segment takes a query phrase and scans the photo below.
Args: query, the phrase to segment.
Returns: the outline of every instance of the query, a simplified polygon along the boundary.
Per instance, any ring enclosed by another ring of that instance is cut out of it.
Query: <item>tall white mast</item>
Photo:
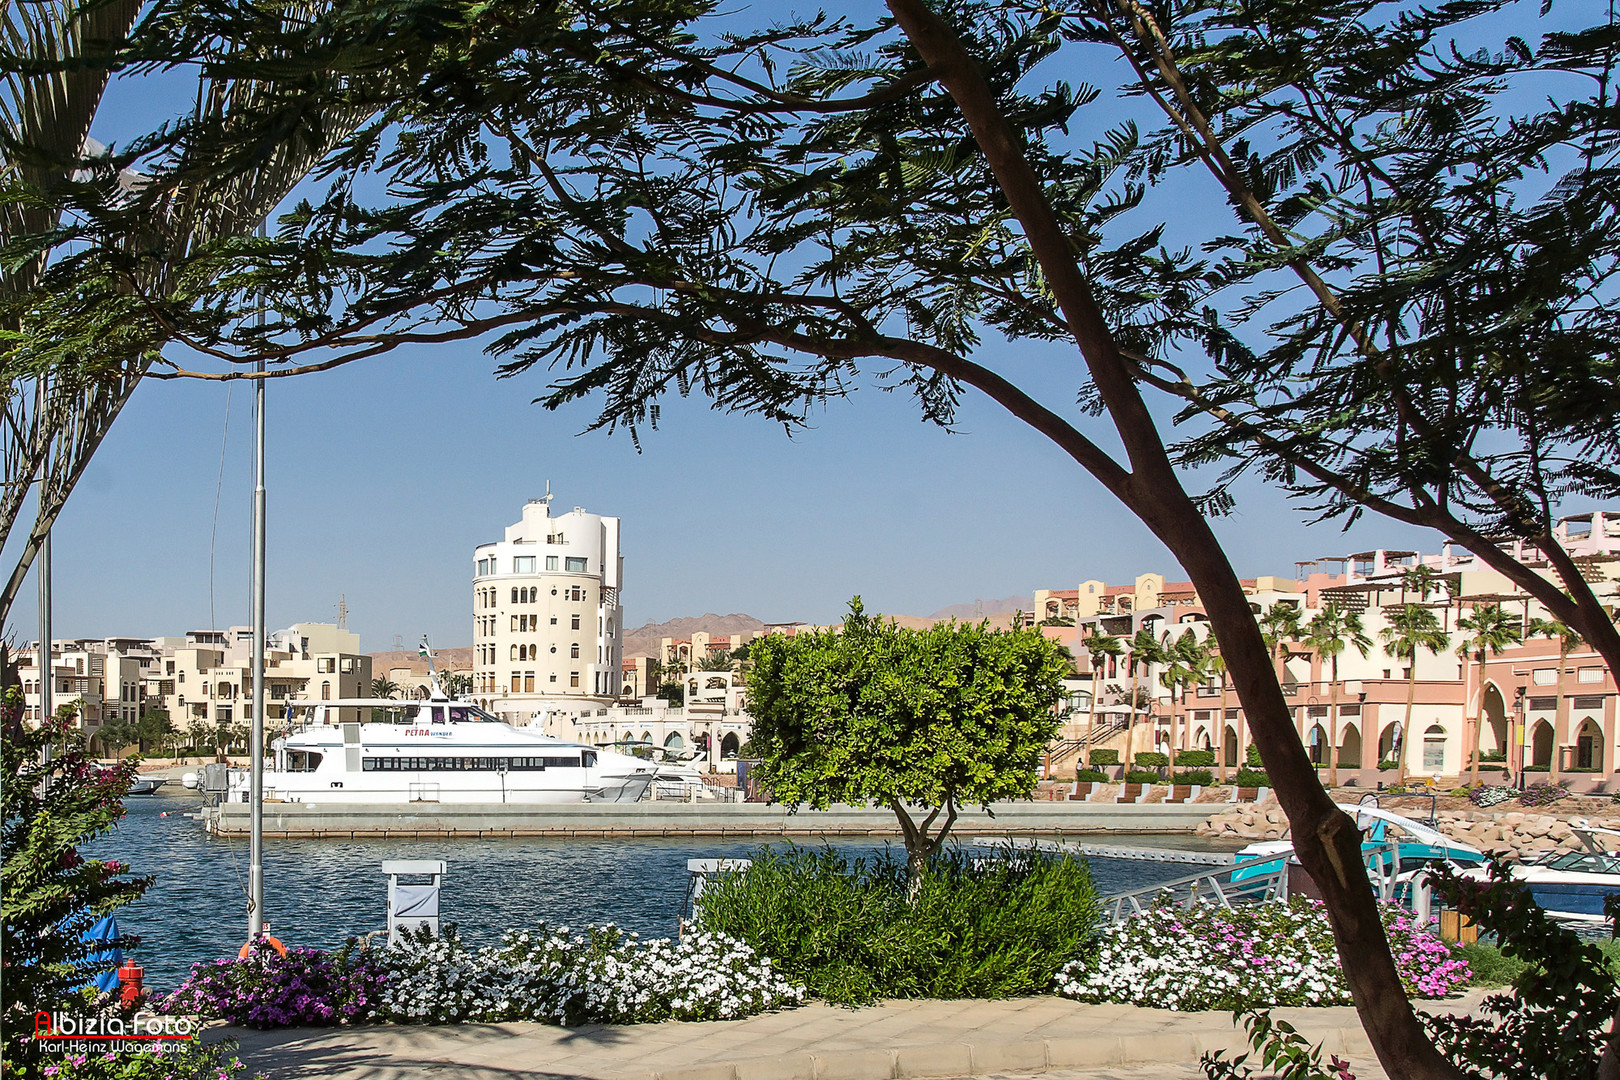
[[[248,929],[249,941],[256,939],[263,931],[264,891],[263,860],[263,765],[266,710],[265,668],[266,634],[266,532],[265,445],[266,362],[263,358],[262,353],[256,364],[257,378],[254,383],[254,426],[255,482],[253,503],[252,584],[253,653],[252,658],[252,714],[250,734],[250,827]],[[265,318],[261,307],[258,317],[261,326]],[[265,236],[265,225],[261,223],[258,234]]]

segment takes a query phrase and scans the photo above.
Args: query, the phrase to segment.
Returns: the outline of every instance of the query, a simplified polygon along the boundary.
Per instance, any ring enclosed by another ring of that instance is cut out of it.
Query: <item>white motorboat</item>
[[[1604,847],[1605,837],[1612,846],[1620,836],[1620,831],[1591,826],[1577,820],[1571,823],[1572,831],[1582,844],[1581,851],[1552,851],[1534,860],[1510,865],[1511,879],[1525,885],[1534,901],[1556,919],[1579,923],[1600,924],[1608,922],[1603,907],[1608,896],[1620,894],[1620,855]],[[1464,876],[1486,881],[1486,870],[1467,871]]]
[[[1435,828],[1370,804],[1352,806],[1339,804],[1338,808],[1355,818],[1363,834],[1362,852],[1368,853],[1391,844],[1398,845],[1399,865],[1394,868],[1398,881],[1405,882],[1415,873],[1435,863],[1446,863],[1456,868],[1480,867],[1484,861],[1484,855],[1479,849],[1444,836]],[[1265,871],[1264,865],[1245,872],[1244,864],[1262,860],[1274,860],[1280,855],[1292,853],[1294,844],[1285,831],[1283,839],[1253,843],[1236,852],[1237,869],[1231,877],[1234,882]],[[1297,862],[1297,856],[1289,861]]]
[[[263,775],[266,801],[321,803],[559,803],[589,801],[639,801],[654,786],[702,784],[694,765],[653,761],[558,739],[537,730],[511,726],[470,703],[439,697],[414,701],[380,698],[337,699],[296,706],[310,713],[305,724],[273,741],[274,763]],[[247,802],[250,784],[246,770],[232,770],[226,798],[234,802]]]

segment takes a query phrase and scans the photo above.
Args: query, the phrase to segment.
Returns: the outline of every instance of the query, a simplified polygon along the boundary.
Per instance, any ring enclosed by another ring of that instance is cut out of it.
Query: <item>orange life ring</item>
[[[287,947],[275,937],[265,934],[259,939],[266,943],[280,955],[284,957],[287,955]],[[239,952],[239,958],[249,958],[255,941],[251,940],[244,944]]]

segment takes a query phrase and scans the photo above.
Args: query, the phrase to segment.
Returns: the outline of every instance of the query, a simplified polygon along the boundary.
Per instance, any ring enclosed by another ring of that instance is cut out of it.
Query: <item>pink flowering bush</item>
[[[194,964],[187,980],[157,1005],[160,1011],[172,1014],[197,1014],[248,1027],[263,1029],[296,1026],[321,1026],[366,1022],[380,1003],[386,977],[382,965],[352,942],[334,952],[294,946],[283,957],[266,945],[257,945],[248,957]]]
[[[1232,908],[1202,902],[1186,907],[1165,905],[1105,929],[1086,954],[1058,971],[1055,988],[1059,994],[1087,1002],[1116,1002],[1186,1011],[1219,1010],[1243,1011],[1274,1006],[1322,1006],[1352,1003],[1323,906],[1318,901],[1294,898]],[[1388,907],[1383,917],[1395,962],[1410,996],[1428,999],[1447,995],[1472,977],[1466,962],[1453,954],[1453,948],[1418,926],[1404,909]]]

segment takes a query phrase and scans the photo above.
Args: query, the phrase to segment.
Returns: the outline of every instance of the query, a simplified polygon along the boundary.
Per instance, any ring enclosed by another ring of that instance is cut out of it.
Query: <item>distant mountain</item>
[[[427,669],[427,663],[416,650],[375,652],[368,654],[372,660],[372,669],[375,677],[381,677],[390,667],[410,667],[424,674]],[[470,669],[473,665],[473,647],[434,648],[435,663],[441,671]]]
[[[708,613],[701,616],[678,618],[661,623],[651,622],[624,632],[624,656],[658,656],[662,639],[666,637],[678,639],[691,636],[694,632],[706,632],[712,635],[729,635],[763,629],[765,624],[753,616],[737,613],[722,615]]]
[[[941,620],[953,618],[960,620],[968,620],[1004,614],[1012,614],[1019,611],[1028,612],[1032,611],[1034,606],[1033,598],[1029,596],[1013,596],[1005,598],[985,600],[951,605],[938,610],[927,617],[934,620]]]

